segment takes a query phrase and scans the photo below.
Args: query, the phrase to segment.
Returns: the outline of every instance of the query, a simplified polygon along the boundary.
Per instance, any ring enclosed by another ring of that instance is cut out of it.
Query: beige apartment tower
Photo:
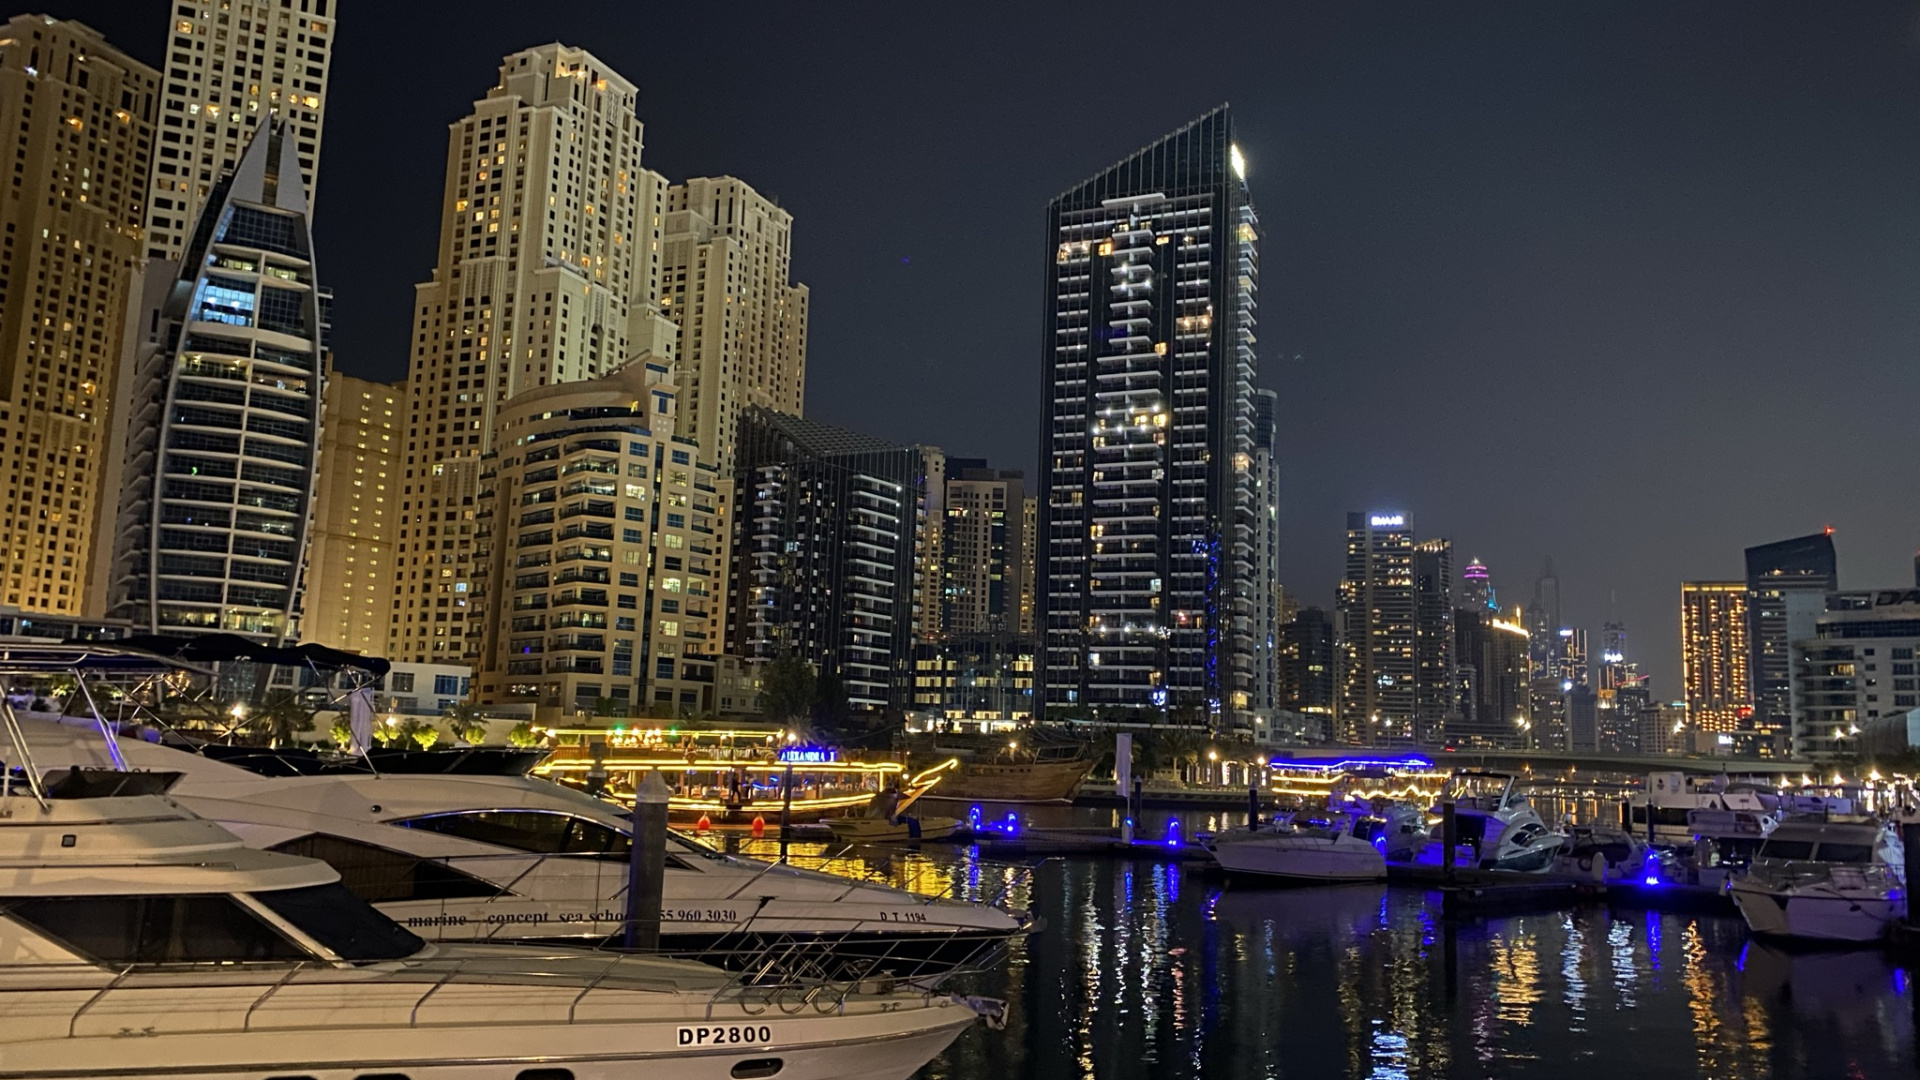
[[[793,416],[803,415],[809,293],[806,286],[790,284],[792,215],[738,179],[720,177],[692,179],[668,188],[661,283],[663,312],[680,327],[679,361],[690,436],[714,455],[724,474],[731,472],[741,411],[754,404]]]
[[[367,655],[386,656],[390,624],[390,606],[403,429],[404,385],[374,382],[337,373],[329,361],[325,385],[317,493],[306,571],[305,606],[302,628],[304,640]]]
[[[257,126],[268,118],[284,121],[295,146],[301,179],[310,207],[313,203],[328,74],[334,39],[335,0],[174,0],[171,15],[159,141],[152,175],[144,253],[148,258],[178,260],[183,256],[203,202],[224,173],[236,167]]]
[[[0,500],[0,599],[26,612],[82,614],[94,542],[103,524],[110,526],[114,497],[107,464],[122,351],[139,288],[137,270],[159,99],[159,73],[115,49],[84,24],[21,15],[0,26],[0,114],[9,118],[10,182],[0,186],[0,438],[0,467],[8,478]]]
[[[664,184],[641,168],[642,126],[634,111],[636,88],[585,50],[550,43],[505,57],[496,86],[450,129],[437,265],[430,280],[417,286],[398,527],[391,655],[415,662],[478,662],[484,633],[472,603],[478,564],[488,554],[476,547],[475,525],[482,456],[493,449],[498,410],[507,399],[540,386],[599,378],[673,335],[651,306],[658,274],[657,232]]]

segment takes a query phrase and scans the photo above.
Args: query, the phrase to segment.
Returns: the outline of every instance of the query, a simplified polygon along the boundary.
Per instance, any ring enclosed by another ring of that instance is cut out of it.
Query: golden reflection
[[[1769,1042],[1765,1021],[1752,1000],[1744,1001],[1740,1025],[1729,1022],[1720,1009],[1732,1000],[1732,992],[1712,961],[1697,922],[1688,920],[1682,933],[1683,983],[1687,993],[1700,1074],[1720,1080],[1762,1080],[1772,1075],[1768,1056]]]

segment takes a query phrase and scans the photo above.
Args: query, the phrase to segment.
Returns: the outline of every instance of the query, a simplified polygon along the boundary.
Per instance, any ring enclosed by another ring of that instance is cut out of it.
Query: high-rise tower
[[[335,22],[336,0],[174,0],[164,85],[164,126],[152,177],[145,246],[149,258],[179,260],[188,247],[200,209],[224,174],[236,168],[256,129],[271,119],[282,123],[292,146],[309,209],[313,203]]]
[[[1437,538],[1415,543],[1412,558],[1415,611],[1415,685],[1414,734],[1421,741],[1437,740],[1448,717],[1457,711],[1459,694],[1455,678],[1455,609],[1452,578],[1453,546],[1449,539]]]
[[[1470,560],[1462,572],[1461,607],[1497,613],[1499,609],[1495,587],[1491,579],[1490,570],[1478,558]]]
[[[792,215],[737,178],[695,178],[666,189],[661,290],[664,314],[679,324],[679,362],[690,423],[686,429],[726,472],[732,468],[741,410],[756,405],[798,417],[803,412],[809,294],[807,287],[790,283]]]
[[[1748,676],[1751,681],[1752,717],[1740,726],[1755,733],[1758,741],[1785,752],[1792,724],[1792,685],[1791,642],[1812,639],[1828,593],[1838,591],[1837,558],[1830,530],[1746,549]]]
[[[394,656],[418,662],[476,662],[482,649],[482,628],[475,616],[480,582],[474,572],[490,554],[476,543],[474,522],[483,454],[492,448],[497,412],[507,399],[529,388],[600,377],[658,341],[651,300],[657,293],[656,233],[665,184],[641,168],[642,127],[634,112],[636,88],[584,50],[551,43],[506,56],[496,86],[450,129],[438,264],[430,280],[417,286],[406,441],[402,471],[391,648]]]
[[[317,281],[309,220],[293,139],[277,125],[259,127],[237,169],[214,187],[174,279],[148,279],[159,304],[143,317],[148,343],[137,350],[113,563],[112,613],[155,632],[229,631],[271,642],[295,636],[302,607],[301,578],[309,536],[320,425],[318,411],[327,312]]]
[[[1277,445],[1278,395],[1274,390],[1262,389],[1254,391],[1253,458],[1254,493],[1254,571],[1250,587],[1253,623],[1252,709],[1268,714],[1280,707],[1281,636],[1283,592],[1280,580],[1280,470]]]
[[[1681,637],[1684,691],[1689,723],[1697,730],[1713,733],[1735,733],[1752,714],[1747,593],[1745,582],[1684,582],[1681,587]]]
[[[1371,743],[1412,737],[1416,707],[1416,601],[1413,533],[1403,513],[1348,513],[1345,572],[1338,595],[1341,620],[1342,684],[1339,712],[1340,737],[1349,742]]]
[[[1551,557],[1547,557],[1541,574],[1536,580],[1532,599],[1525,611],[1525,627],[1528,631],[1534,680],[1551,680],[1555,669],[1554,654],[1558,631],[1562,626],[1560,586]]]
[[[0,25],[0,112],[10,123],[10,182],[0,188],[0,455],[7,480],[0,503],[0,601],[28,612],[79,616],[90,585],[88,570],[101,533],[110,533],[117,491],[117,450],[108,433],[123,426],[116,410],[121,351],[131,299],[137,297],[140,238],[158,106],[158,73],[114,48],[83,24],[24,14]],[[92,583],[97,596],[85,605],[90,616],[104,607],[104,584]]]
[[[1191,721],[1242,712],[1251,705],[1255,560],[1254,353],[1259,228],[1227,107],[1222,106],[1057,196],[1048,208],[1043,336],[1039,604],[1044,708],[1054,716],[1166,708]]]

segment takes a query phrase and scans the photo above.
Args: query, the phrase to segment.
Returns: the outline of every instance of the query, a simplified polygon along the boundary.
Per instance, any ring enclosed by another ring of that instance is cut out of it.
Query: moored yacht
[[[171,796],[192,812],[220,823],[253,847],[323,859],[338,868],[347,888],[421,936],[440,941],[534,941],[598,945],[623,929],[631,828],[629,816],[617,806],[549,781],[518,775],[340,773],[270,777],[173,748],[122,738],[116,746],[130,768],[183,772]],[[880,885],[720,853],[696,841],[670,832],[663,902],[662,949],[723,964],[776,940],[809,964],[923,980],[982,963],[1028,926],[1028,919],[990,905],[935,899]],[[27,726],[32,751],[43,766],[109,766],[111,748],[94,728],[32,722]]]
[[[1905,916],[1907,907],[1903,844],[1893,827],[1873,822],[1787,820],[1772,828],[1747,870],[1732,877],[1728,891],[1751,930],[1758,934],[1829,941],[1862,942],[1883,938],[1894,921]]]
[[[755,1077],[903,1080],[977,1020],[976,1003],[862,981],[770,985],[691,962],[607,951],[425,942],[344,889],[335,870],[316,860],[249,848],[216,824],[194,817],[161,794],[173,778],[160,774],[73,772],[1,782],[0,801],[0,1080],[105,1080],[110,1077],[251,1080],[382,1076],[423,1080],[610,1080],[655,1072],[696,1080]]]
[[[1378,819],[1351,812],[1337,812],[1310,818],[1304,814],[1259,830],[1221,832],[1205,842],[1220,866],[1229,872],[1306,882],[1348,882],[1382,880],[1387,876],[1383,839],[1376,845],[1376,835],[1382,824]]]
[[[1472,846],[1479,868],[1541,873],[1549,869],[1560,852],[1564,837],[1550,829],[1525,797],[1516,791],[1516,778],[1507,774],[1464,770],[1454,775],[1452,796],[1460,842]],[[1438,824],[1432,838],[1441,839]]]

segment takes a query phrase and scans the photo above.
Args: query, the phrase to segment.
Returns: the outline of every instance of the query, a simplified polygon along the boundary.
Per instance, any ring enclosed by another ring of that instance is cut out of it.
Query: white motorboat
[[[246,848],[234,835],[161,796],[170,778],[160,774],[73,772],[0,795],[0,1080],[47,1080],[407,1077],[411,1080],[603,1080],[658,1074],[693,1080],[757,1077],[904,1080],[976,1021],[977,1002],[860,982],[770,985],[693,962],[600,950],[426,942],[346,891],[334,870],[317,860]]]
[[[1378,819],[1352,813],[1335,813],[1311,820],[1298,814],[1290,821],[1259,830],[1222,832],[1205,843],[1222,868],[1230,872],[1299,881],[1344,882],[1383,880],[1386,876],[1385,857],[1375,838],[1381,824]]]
[[[1464,770],[1453,777],[1451,799],[1454,803],[1459,840],[1475,852],[1475,861],[1479,868],[1527,872],[1546,872],[1559,853],[1564,837],[1548,827],[1524,796],[1515,791],[1516,777],[1507,774]],[[1433,839],[1441,839],[1440,826],[1436,825]]]
[[[1866,942],[1881,939],[1893,922],[1905,916],[1907,906],[1903,843],[1893,827],[1877,823],[1790,820],[1779,823],[1768,835],[1747,870],[1732,877],[1728,891],[1751,930],[1757,934],[1840,942]]]
[[[1732,876],[1748,867],[1767,837],[1778,824],[1778,818],[1762,810],[1695,808],[1687,811],[1688,830],[1692,843],[1686,851],[1682,869],[1689,883],[1704,886],[1719,891],[1725,888]]]
[[[182,772],[172,795],[182,806],[231,830],[252,847],[322,859],[339,869],[346,887],[410,929],[432,940],[598,944],[616,938],[624,928],[631,825],[625,809],[549,781],[520,775],[334,773],[269,777],[207,757],[126,737],[110,744],[94,726],[26,722],[29,745],[42,766],[109,767],[116,749],[129,768]],[[925,979],[987,962],[1030,924],[1027,918],[990,905],[929,898],[895,888],[720,853],[692,839],[670,832],[663,902],[662,948],[672,954],[728,964],[776,940],[810,966],[829,959],[845,972]]]
[[[1659,864],[1654,850],[1645,842],[1617,827],[1604,825],[1577,825],[1567,828],[1549,869],[1556,876],[1588,879],[1604,882],[1641,882],[1647,876],[1651,859],[1657,881]]]

